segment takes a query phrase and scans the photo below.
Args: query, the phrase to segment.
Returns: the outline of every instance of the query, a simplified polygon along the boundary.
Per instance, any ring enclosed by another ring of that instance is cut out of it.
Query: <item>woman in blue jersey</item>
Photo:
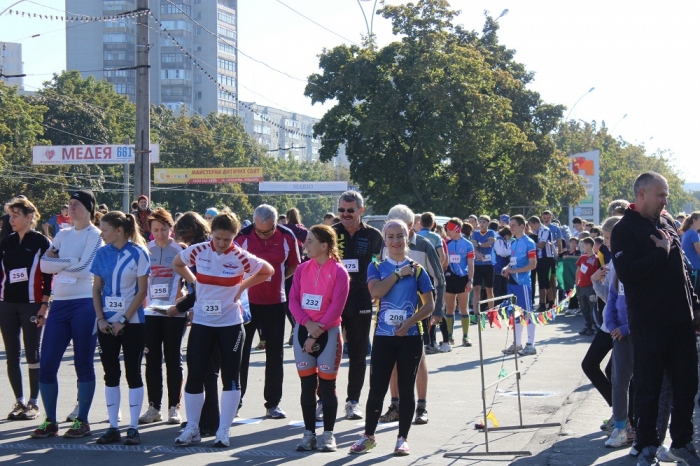
[[[375,433],[385,395],[388,389],[393,369],[396,364],[398,378],[400,403],[399,412],[399,430],[394,454],[401,456],[409,454],[407,438],[415,408],[414,386],[417,372],[423,353],[421,321],[430,315],[434,309],[433,286],[427,273],[417,264],[408,258],[408,243],[409,233],[407,225],[399,220],[389,220],[383,228],[384,241],[388,251],[388,258],[380,263],[370,263],[367,272],[368,287],[373,299],[379,300],[371,358],[370,389],[366,406],[365,430],[361,437],[350,449],[350,453],[365,453],[376,446]]]
[[[446,287],[445,292],[447,335],[443,332],[443,339],[445,340],[441,346],[441,351],[446,352],[451,350],[451,346],[454,345],[453,335],[455,311],[458,305],[461,317],[463,337],[462,344],[468,347],[472,346],[468,337],[468,333],[470,325],[468,305],[468,298],[473,285],[475,251],[471,242],[463,236],[461,219],[453,218],[446,223],[447,236],[450,238],[447,244],[448,265],[445,272]]]
[[[158,208],[147,218],[154,240],[146,244],[150,255],[151,273],[148,284],[147,305],[145,310],[146,336],[146,380],[149,408],[139,419],[139,423],[144,424],[162,421],[161,404],[163,393],[163,384],[162,363],[164,358],[167,372],[168,404],[168,424],[181,424],[180,403],[183,380],[183,371],[181,345],[187,321],[186,314],[178,312],[174,305],[179,295],[182,279],[173,269],[173,260],[184,248],[170,237],[174,223],[170,214],[164,209]]]
[[[5,211],[10,217],[9,221],[14,233],[4,238],[0,244],[0,262],[2,266],[2,279],[0,293],[0,325],[6,354],[8,378],[14,394],[16,402],[8,416],[9,420],[26,419],[36,419],[39,414],[38,402],[39,388],[39,347],[42,329],[48,310],[48,305],[51,289],[52,275],[41,272],[40,259],[52,244],[45,236],[32,229],[37,225],[40,214],[34,205],[26,199],[14,198],[5,205]],[[30,394],[28,402],[25,403],[20,365],[21,353],[20,334],[22,334],[29,375]]]
[[[124,366],[129,389],[130,422],[125,441],[125,445],[138,445],[140,441],[138,429],[138,420],[143,402],[144,391],[141,373],[141,365],[145,342],[145,318],[142,304],[147,294],[150,269],[148,252],[134,216],[113,210],[102,217],[100,225],[105,246],[99,249],[90,270],[95,276],[93,286],[93,300],[97,321],[100,356],[104,370],[105,394],[110,426],[104,434],[96,440],[98,444],[107,444],[120,441],[121,437],[118,425],[118,414],[120,402],[120,352],[124,357]]]
[[[58,384],[57,375],[59,367],[69,343],[73,340],[73,359],[78,382],[78,413],[71,427],[63,436],[69,438],[77,438],[91,435],[88,416],[95,389],[94,355],[96,346],[95,315],[92,298],[93,276],[90,272],[90,267],[98,250],[103,245],[99,229],[91,223],[95,213],[96,200],[90,190],[77,190],[70,195],[69,214],[73,221],[73,227],[56,233],[52,246],[41,258],[41,268],[43,272],[55,274],[53,284],[53,299],[50,305],[50,314],[46,321],[41,348],[41,365],[39,371],[39,386],[46,418],[30,435],[34,438],[45,438],[56,436],[59,430],[56,420],[56,408],[58,396]]]

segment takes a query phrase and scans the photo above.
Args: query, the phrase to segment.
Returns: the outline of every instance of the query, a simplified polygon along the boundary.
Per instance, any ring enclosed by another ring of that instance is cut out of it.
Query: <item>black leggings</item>
[[[400,337],[394,336],[376,336],[373,340],[370,375],[370,387],[366,410],[365,435],[374,435],[388,388],[394,366],[396,364],[398,379],[399,397],[401,401],[399,405],[399,429],[398,436],[407,439],[415,407],[414,389],[417,372],[423,353],[422,337],[417,335]]]
[[[29,370],[30,399],[37,400],[39,392],[39,378],[40,344],[42,328],[37,328],[36,324],[30,321],[31,316],[36,316],[41,306],[41,303],[9,303],[0,301],[0,326],[5,348],[8,378],[16,399],[23,398],[22,376],[20,363],[21,353],[20,330],[23,338],[26,359]]]
[[[600,365],[608,353],[612,351],[613,344],[613,340],[609,333],[599,330],[596,334],[581,364],[583,370],[586,375],[605,400],[608,406],[612,406],[611,360],[609,361],[605,369],[605,374],[601,370]]]
[[[213,353],[218,350],[221,366],[221,378],[223,391],[228,391],[240,389],[239,377],[241,364],[241,354],[245,331],[241,324],[221,327],[211,327],[199,324],[193,324],[190,331],[187,350],[187,361],[188,375],[185,389],[187,393],[198,394],[203,392],[205,377],[210,368],[210,360]]]
[[[187,319],[180,317],[146,316],[146,338],[145,342],[146,350],[146,380],[149,403],[153,404],[156,409],[160,410],[163,392],[163,382],[162,365],[164,357],[167,373],[168,401],[168,407],[179,406],[183,381],[183,369],[181,348],[183,335],[186,327]]]
[[[138,324],[130,323],[125,326],[121,335],[115,336],[98,331],[98,340],[100,344],[100,356],[105,374],[104,377],[105,387],[115,387],[119,386],[121,374],[120,361],[120,351],[123,352],[125,373],[128,387],[132,389],[142,387],[141,365],[143,357],[145,344],[145,324]]]
[[[372,320],[372,300],[368,293],[349,296],[342,314],[342,327],[345,331],[349,362],[347,392],[346,401],[359,402],[365,378],[367,350]]]
[[[338,399],[336,389],[336,379],[330,380],[319,378],[317,373],[309,376],[301,377],[301,395],[300,400],[304,419],[305,429],[315,432],[316,426],[315,410],[316,408],[316,397],[317,387],[323,401],[323,415],[324,431],[333,431],[336,419],[338,406]]]

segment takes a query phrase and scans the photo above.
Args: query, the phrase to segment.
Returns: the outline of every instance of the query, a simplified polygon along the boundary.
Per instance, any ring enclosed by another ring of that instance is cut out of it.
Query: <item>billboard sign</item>
[[[263,180],[263,169],[260,167],[235,167],[231,168],[187,168],[183,169],[169,168],[158,169],[154,170],[154,183],[159,184],[221,184],[251,182],[259,182]]]
[[[263,182],[259,183],[259,193],[274,193],[341,193],[347,190],[347,182],[343,181],[325,182],[298,181],[292,182]]]
[[[594,151],[577,154],[570,156],[570,168],[574,173],[582,176],[582,183],[586,190],[586,196],[580,201],[578,205],[569,207],[569,215],[570,223],[574,217],[578,217],[585,221],[590,221],[596,224],[600,223],[600,214],[599,210],[600,202],[599,196],[600,180],[599,171],[600,151],[596,150]]]
[[[78,145],[56,146],[33,146],[32,150],[33,154],[33,165],[86,165],[109,164],[130,164],[134,163],[135,150],[133,145],[121,144],[123,145]],[[150,144],[150,163],[159,163],[159,144]]]

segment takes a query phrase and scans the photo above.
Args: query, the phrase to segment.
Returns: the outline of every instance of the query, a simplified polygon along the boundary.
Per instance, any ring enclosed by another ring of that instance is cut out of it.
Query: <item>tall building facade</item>
[[[238,79],[237,32],[237,0],[149,0],[149,9],[169,33],[169,37],[153,18],[149,18],[150,32],[150,83],[151,103],[166,106],[176,111],[186,107],[190,112],[205,115],[213,111],[228,114],[237,114]],[[114,85],[116,91],[133,101],[135,97],[136,70],[116,70],[136,65],[136,24],[134,18],[115,21],[92,22],[66,28],[67,56],[67,70],[79,70],[84,77],[91,75],[100,80],[105,79]],[[66,0],[66,11],[76,14],[97,17],[118,15],[136,10],[136,0]],[[199,69],[186,54],[185,49],[209,75]],[[215,79],[226,91],[221,90],[209,76]]]
[[[319,121],[318,119],[308,116],[258,104],[254,102],[242,102],[238,113],[244,124],[246,132],[267,149],[270,155],[285,158],[291,156],[294,160],[311,162],[319,160],[319,152],[321,145],[320,139],[313,137],[313,125]],[[345,146],[341,144],[336,159],[331,163],[343,166],[349,166],[345,153]]]
[[[24,90],[23,79],[22,77],[16,77],[8,78],[4,76],[15,76],[23,74],[22,47],[20,43],[0,42],[0,74],[3,75],[0,80],[10,86],[19,86],[19,90]]]

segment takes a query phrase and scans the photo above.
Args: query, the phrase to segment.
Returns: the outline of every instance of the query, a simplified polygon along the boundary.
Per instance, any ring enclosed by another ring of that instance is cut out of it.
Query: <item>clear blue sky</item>
[[[675,165],[688,182],[700,182],[700,160],[696,136],[700,96],[697,52],[700,48],[700,2],[687,0],[672,2],[634,2],[630,0],[571,2],[556,0],[506,1],[452,0],[452,7],[462,11],[457,21],[472,29],[482,29],[484,9],[496,16],[507,7],[509,13],[499,20],[501,42],[517,51],[516,59],[537,75],[532,88],[540,93],[545,101],[570,107],[591,88],[596,89],[581,100],[570,115],[574,119],[605,121],[614,133],[633,143],[643,143],[649,152],[668,149],[675,157]],[[285,7],[279,0],[239,0],[239,48],[245,53],[302,80],[318,69],[318,53],[347,41],[340,37],[359,43],[361,34],[367,31],[357,0],[280,0],[339,35],[334,35]],[[0,41],[22,42],[27,86],[35,86],[65,68],[65,35],[61,22],[29,20],[6,16],[0,17]],[[241,55],[239,61],[239,98],[319,117],[328,109],[311,103],[303,94],[304,83],[287,77]],[[30,0],[16,6],[18,10],[52,14],[63,8],[64,2],[57,0]],[[374,29],[380,47],[394,40],[389,22],[375,16]],[[362,1],[368,16],[374,1]],[[0,0],[1,11],[16,0]]]

